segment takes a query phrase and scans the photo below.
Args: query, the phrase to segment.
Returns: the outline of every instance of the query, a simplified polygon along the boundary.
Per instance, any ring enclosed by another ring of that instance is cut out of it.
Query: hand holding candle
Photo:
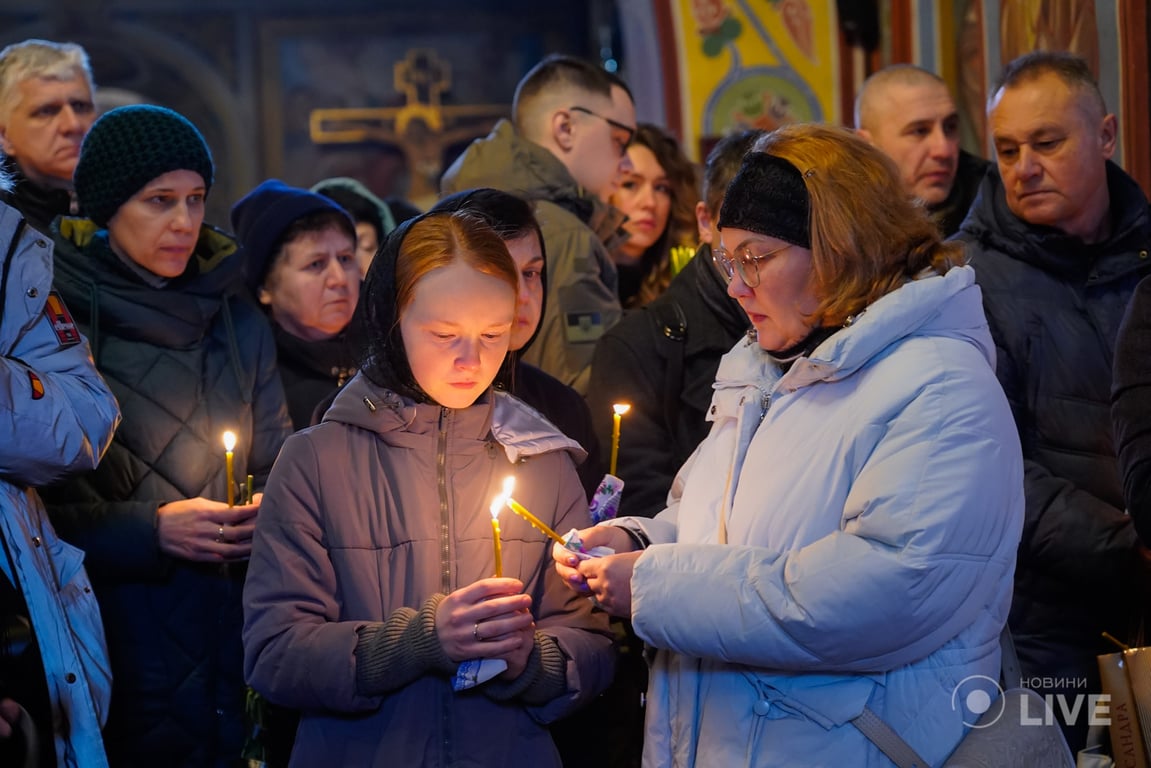
[[[619,449],[622,415],[626,413],[631,407],[627,404],[618,403],[613,405],[613,426],[611,443],[610,464],[609,474],[616,475]]]
[[[223,435],[223,440],[226,452],[226,495],[228,507],[233,507],[235,499],[234,492],[234,478],[233,453],[236,442],[236,437],[234,433],[230,431],[226,431]]]

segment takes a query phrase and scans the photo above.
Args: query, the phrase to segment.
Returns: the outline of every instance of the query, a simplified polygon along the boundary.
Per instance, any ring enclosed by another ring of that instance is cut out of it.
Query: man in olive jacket
[[[564,56],[550,56],[539,63],[520,81],[513,101],[513,121],[500,121],[489,136],[475,141],[445,173],[441,183],[444,195],[481,186],[510,192],[537,203],[536,213],[544,239],[549,280],[546,308],[537,340],[524,353],[523,360],[540,368],[581,393],[585,394],[594,343],[622,317],[616,268],[602,239],[612,237],[622,217],[604,204],[628,161],[626,149],[634,134],[636,122],[632,97],[623,82],[587,62]]]

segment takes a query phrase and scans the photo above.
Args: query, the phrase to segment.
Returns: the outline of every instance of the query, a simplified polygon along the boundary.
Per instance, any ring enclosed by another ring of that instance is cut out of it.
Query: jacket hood
[[[457,432],[467,438],[478,440],[493,439],[503,447],[509,460],[514,464],[524,458],[560,450],[568,451],[577,464],[586,458],[586,451],[575,441],[565,436],[539,413],[516,398],[506,394],[489,390],[471,407],[460,409],[449,409],[453,415]],[[373,383],[365,374],[360,372],[336,396],[331,408],[325,413],[322,422],[337,422],[372,431],[381,436],[399,432],[425,432],[436,429],[442,407],[433,403],[419,403]]]
[[[561,161],[545,148],[520,136],[510,121],[502,119],[488,136],[474,141],[443,175],[441,181],[441,191],[446,194],[479,187],[490,187],[518,194],[528,200],[539,199],[557,200],[566,199],[582,199],[587,197]]]
[[[622,226],[626,217],[619,211],[582,188],[559,159],[546,149],[520,136],[509,121],[501,120],[487,137],[473,141],[441,178],[441,191],[444,195],[480,187],[489,187],[513,193],[531,202],[546,201],[562,207],[587,225],[610,251],[620,245],[627,236]]]
[[[1113,220],[1112,233],[1106,241],[1089,245],[1052,227],[1031,225],[1018,218],[1007,206],[1003,184],[997,168],[993,167],[984,176],[970,211],[960,228],[959,237],[979,242],[985,249],[999,251],[1021,261],[1066,279],[1082,282],[1094,271],[1098,281],[1103,282],[1131,271],[1129,259],[1109,263],[1107,256],[1144,248],[1151,231],[1151,219],[1146,198],[1134,180],[1113,163],[1107,161],[1107,179]]]
[[[535,212],[535,206],[529,201],[525,201],[532,209],[533,218],[536,218],[533,229],[538,241],[543,262],[540,277],[542,292],[538,321],[531,335],[519,350],[509,350],[496,377],[496,385],[515,393],[515,373],[517,364],[524,352],[529,348],[539,335],[547,309],[548,283],[547,256],[546,243]],[[480,187],[450,194],[441,199],[429,212],[455,212],[475,207],[473,193],[494,192],[506,195],[513,194],[504,191]],[[481,213],[482,218],[487,214]]]
[[[836,381],[850,376],[884,353],[893,343],[914,336],[960,339],[975,346],[994,369],[996,352],[982,305],[982,294],[975,282],[975,271],[969,266],[951,268],[945,275],[932,274],[907,283],[876,301],[859,314],[851,325],[839,330],[816,347],[811,354],[796,361],[783,376],[771,358],[753,342],[740,344],[722,360],[717,378],[717,387],[754,385],[758,377],[777,381],[780,387],[796,389],[822,381]]]
[[[183,275],[156,284],[149,282],[111,250],[107,231],[86,219],[62,217],[53,224],[53,234],[56,240],[55,281],[69,306],[78,317],[92,325],[129,338],[137,338],[164,346],[184,347],[202,340],[227,296],[242,293],[242,260],[237,257],[237,243],[229,235],[207,224],[203,225],[192,257]]]

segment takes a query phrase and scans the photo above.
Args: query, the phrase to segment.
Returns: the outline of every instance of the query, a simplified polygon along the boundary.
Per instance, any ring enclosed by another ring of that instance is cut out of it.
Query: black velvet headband
[[[782,158],[762,152],[751,152],[746,155],[739,170],[728,186],[721,208],[718,225],[720,229],[729,228],[742,229],[775,238],[805,248],[810,248],[810,199],[801,173],[794,165]]]

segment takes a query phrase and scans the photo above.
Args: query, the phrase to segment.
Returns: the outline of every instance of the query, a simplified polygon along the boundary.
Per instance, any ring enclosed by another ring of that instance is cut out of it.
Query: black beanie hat
[[[786,159],[762,152],[750,152],[745,156],[740,168],[727,188],[720,212],[718,227],[742,229],[775,238],[803,248],[810,248],[810,199],[801,172]]]
[[[350,215],[329,198],[305,189],[290,186],[277,179],[269,179],[258,185],[231,207],[230,217],[233,231],[245,252],[245,282],[254,293],[263,282],[283,233],[297,220],[309,214],[324,211],[330,211],[343,215],[347,220],[354,239],[355,224]]]
[[[206,193],[212,186],[214,169],[211,154],[201,134],[193,124],[177,112],[155,105],[128,105],[111,110],[97,119],[83,141],[74,174],[74,186],[81,212],[102,228],[123,204],[153,179],[171,171],[186,170],[198,173],[203,179]]]

